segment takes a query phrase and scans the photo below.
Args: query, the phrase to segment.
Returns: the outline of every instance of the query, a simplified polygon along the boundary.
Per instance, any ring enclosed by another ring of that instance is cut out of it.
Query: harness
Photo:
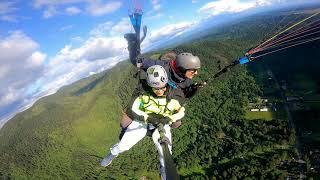
[[[153,113],[161,115],[166,116],[170,115],[174,113],[174,111],[169,109],[168,106],[168,105],[170,102],[170,100],[166,99],[166,97],[159,99],[158,100],[149,95],[140,95],[141,102],[140,103],[139,108],[145,112],[149,114]],[[161,101],[165,101],[165,103],[161,104]]]

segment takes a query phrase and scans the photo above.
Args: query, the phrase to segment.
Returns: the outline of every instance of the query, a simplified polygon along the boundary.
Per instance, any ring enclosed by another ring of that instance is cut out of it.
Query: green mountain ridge
[[[36,173],[29,170],[32,169],[36,172],[46,174],[50,177],[55,177],[57,174],[57,169],[45,169],[45,163],[54,160],[52,163],[56,163],[57,167],[64,167],[58,157],[63,153],[70,155],[62,158],[72,156],[74,149],[69,146],[75,143],[79,146],[85,144],[91,143],[103,145],[107,142],[112,143],[115,141],[116,137],[103,137],[104,132],[104,128],[108,127],[110,132],[118,133],[118,122],[121,112],[121,108],[118,103],[119,99],[116,94],[117,87],[122,78],[111,74],[116,74],[120,71],[125,71],[129,64],[122,63],[108,72],[92,77],[85,79],[61,89],[57,93],[41,99],[37,102],[29,109],[24,112],[19,114],[5,125],[1,131],[0,135],[1,141],[1,151],[5,153],[2,157],[1,161],[3,170],[5,172],[12,168],[12,164],[14,164],[14,172],[18,175],[27,174],[31,175]],[[103,142],[97,142],[93,132],[99,132],[102,137],[97,138]],[[59,152],[60,147],[67,147],[68,152]],[[72,166],[72,162],[62,162],[68,166]],[[9,156],[11,153],[15,153],[14,157]],[[93,148],[91,151],[97,152]],[[67,174],[73,174],[71,171]],[[2,159],[6,157],[9,159]]]

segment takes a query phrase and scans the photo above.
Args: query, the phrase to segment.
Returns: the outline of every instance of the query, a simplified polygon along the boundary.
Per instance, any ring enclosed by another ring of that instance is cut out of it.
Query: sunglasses
[[[193,74],[197,73],[198,70],[196,69],[188,69],[189,72]]]

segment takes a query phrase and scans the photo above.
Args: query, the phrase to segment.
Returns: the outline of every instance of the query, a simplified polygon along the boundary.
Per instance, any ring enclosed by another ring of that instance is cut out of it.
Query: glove
[[[149,114],[148,122],[157,126],[157,125],[161,123],[162,124],[169,124],[172,120],[170,118],[166,117],[162,116],[164,115],[154,114]]]
[[[144,122],[148,120],[147,119],[150,117],[146,114],[144,115],[140,115],[135,118],[139,121],[140,121]]]
[[[194,84],[194,86],[196,86],[198,88],[202,88],[206,85],[208,84],[204,81],[205,82],[199,82]]]
[[[204,87],[205,84],[206,86],[206,82],[201,83],[200,81],[199,83],[197,83],[193,84],[184,90],[184,93],[186,98],[190,98],[194,96],[199,89],[200,88]]]

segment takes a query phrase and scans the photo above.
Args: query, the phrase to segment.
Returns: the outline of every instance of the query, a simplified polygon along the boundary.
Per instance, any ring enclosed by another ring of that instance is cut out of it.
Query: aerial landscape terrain
[[[172,129],[173,137],[173,157],[181,179],[320,179],[320,78],[319,74],[320,64],[320,39],[312,42],[296,46],[259,57],[246,64],[236,66],[217,78],[211,80],[192,98],[185,103],[186,113],[180,128]],[[118,139],[120,130],[119,123],[123,110],[127,105],[138,81],[135,77],[136,69],[125,59],[111,68],[84,78],[62,87],[55,93],[37,100],[30,108],[17,114],[3,125],[0,131],[0,179],[160,179],[158,171],[158,155],[150,137],[145,138],[130,150],[123,153],[113,161],[112,165],[105,168],[100,166],[100,161]],[[244,56],[246,52],[287,27],[320,11],[320,5],[288,9],[283,9],[258,13],[193,33],[186,39],[178,39],[169,46],[153,49],[145,53],[146,56],[156,59],[165,52],[172,51],[177,53],[190,52],[200,57],[202,65],[199,74],[194,81],[199,82],[207,80],[224,67]],[[320,31],[317,29],[312,32],[315,37],[319,37]],[[320,22],[320,15],[317,15],[316,22]]]

